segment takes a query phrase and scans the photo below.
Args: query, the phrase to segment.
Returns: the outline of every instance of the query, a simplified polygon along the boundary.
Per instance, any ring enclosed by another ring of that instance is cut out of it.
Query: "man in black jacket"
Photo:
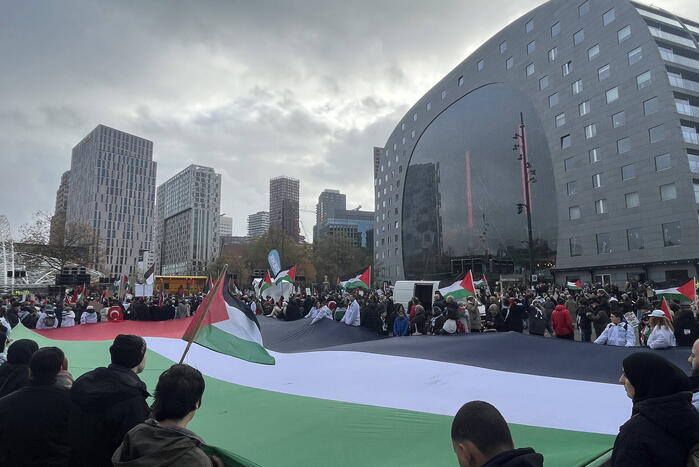
[[[68,466],[70,459],[70,435],[68,423],[71,406],[70,395],[67,389],[56,386],[56,379],[64,360],[64,353],[56,347],[46,347],[37,351],[32,355],[30,363],[30,384],[0,399],[0,466]]]
[[[118,335],[110,348],[111,363],[107,368],[101,367],[84,374],[76,380],[71,390],[71,397],[76,408],[71,417],[71,432],[73,439],[72,465],[85,466],[111,466],[111,456],[129,430],[146,419],[150,413],[146,400],[149,395],[144,384],[137,375],[143,371],[145,364],[146,343],[141,337],[133,335]]]

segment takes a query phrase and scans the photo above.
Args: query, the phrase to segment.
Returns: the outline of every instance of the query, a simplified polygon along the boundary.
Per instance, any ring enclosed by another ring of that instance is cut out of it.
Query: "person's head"
[[[405,312],[403,308],[399,308],[397,313],[400,318],[404,318],[405,316]]]
[[[688,361],[691,365],[692,369],[692,376],[699,376],[699,339],[696,339],[692,347]]]
[[[664,312],[661,310],[656,309],[651,312],[650,316],[650,320],[649,324],[652,329],[658,326],[663,327],[661,326],[669,327]]]
[[[28,365],[32,356],[38,349],[38,345],[35,341],[28,339],[22,339],[15,341],[8,347],[7,356],[7,362],[16,365],[20,364],[23,365]]]
[[[636,403],[646,399],[666,396],[683,391],[688,391],[690,387],[689,379],[681,369],[658,354],[647,352],[638,352],[630,355],[623,360],[623,372],[619,380],[624,386],[628,397]]]
[[[44,347],[33,353],[29,362],[30,376],[32,383],[40,385],[51,385],[55,383],[57,375],[61,371],[65,357],[61,349],[54,347]]]
[[[175,364],[160,375],[155,391],[155,399],[152,409],[155,420],[159,422],[166,420],[185,420],[185,424],[193,417],[194,413],[200,406],[205,387],[205,382],[200,371],[186,364]]]
[[[146,342],[142,337],[134,335],[128,335],[120,334],[114,340],[112,346],[110,346],[111,362],[112,364],[128,368],[138,374],[142,372],[145,367]]]
[[[416,313],[423,313],[424,311],[424,307],[421,305],[417,305],[415,308]]]
[[[90,305],[86,307],[86,312],[89,313],[95,313],[95,310],[93,306]]]
[[[447,302],[447,303],[451,304],[455,302],[455,300],[453,296],[449,296],[449,298],[448,296],[446,300]]]
[[[499,411],[491,404],[481,401],[472,401],[463,405],[456,414],[452,423],[451,434],[453,448],[461,467],[480,467],[500,453],[514,449],[514,445],[508,425]]]
[[[623,313],[619,311],[612,311],[610,316],[611,322],[615,324],[619,324],[621,321],[623,317]]]

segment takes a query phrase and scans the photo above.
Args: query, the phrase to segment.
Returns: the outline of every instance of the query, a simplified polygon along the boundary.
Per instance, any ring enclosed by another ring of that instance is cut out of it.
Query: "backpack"
[[[55,314],[46,314],[46,315],[43,322],[45,327],[49,328],[53,328],[56,324],[56,318]]]

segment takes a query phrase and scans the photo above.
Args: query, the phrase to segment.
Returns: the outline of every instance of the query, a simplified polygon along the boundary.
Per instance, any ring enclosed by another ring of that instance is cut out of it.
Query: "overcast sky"
[[[15,233],[38,209],[52,213],[61,173],[70,167],[71,148],[99,123],[153,140],[158,185],[191,163],[214,167],[222,176],[222,211],[233,217],[234,234],[245,235],[247,214],[268,209],[268,178],[283,174],[301,179],[302,230],[310,237],[316,216],[311,211],[324,188],[338,188],[347,194],[349,207],[373,208],[372,146],[382,146],[402,115],[424,93],[482,43],[519,16],[544,2],[537,0],[443,0],[432,2],[422,0],[170,1],[42,1],[0,0],[0,156],[2,163],[3,213],[8,217]],[[696,0],[655,0],[656,5],[697,20]]]

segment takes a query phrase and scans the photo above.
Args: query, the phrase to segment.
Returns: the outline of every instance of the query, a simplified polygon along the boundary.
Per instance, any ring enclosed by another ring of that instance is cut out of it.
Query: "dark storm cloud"
[[[0,25],[0,43],[2,104],[0,108],[0,155],[3,165],[23,175],[4,179],[5,192],[20,193],[25,202],[4,204],[4,211],[15,228],[37,210],[52,211],[60,174],[70,166],[70,148],[100,122],[154,141],[154,157],[158,164],[158,184],[192,162],[213,167],[223,174],[222,211],[234,216],[234,230],[243,234],[247,214],[268,207],[268,179],[281,173],[301,178],[301,204],[311,207],[324,188],[340,188],[348,194],[348,203],[372,209],[372,146],[382,145],[401,116],[411,104],[485,40],[541,1],[428,1],[406,0],[350,2],[314,0],[278,1],[81,1],[4,2]],[[690,0],[668,0],[663,6],[691,17]],[[311,230],[314,215],[304,214],[305,230]]]

